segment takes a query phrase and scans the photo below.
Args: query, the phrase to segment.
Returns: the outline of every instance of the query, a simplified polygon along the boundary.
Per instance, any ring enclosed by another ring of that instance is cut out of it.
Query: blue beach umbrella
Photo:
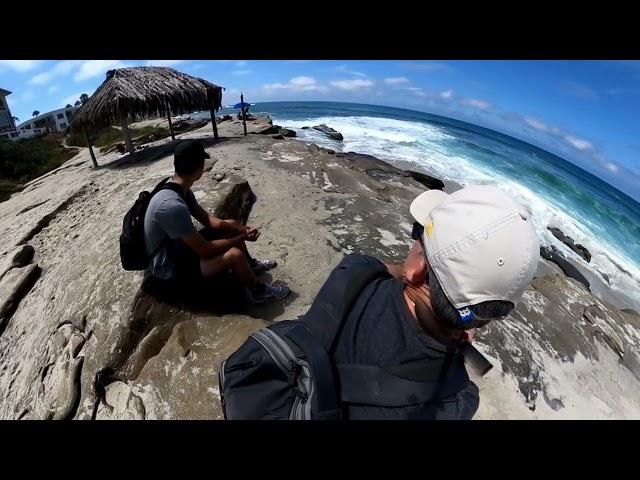
[[[246,102],[241,102],[236,104],[231,108],[247,108],[251,106],[251,104]]]

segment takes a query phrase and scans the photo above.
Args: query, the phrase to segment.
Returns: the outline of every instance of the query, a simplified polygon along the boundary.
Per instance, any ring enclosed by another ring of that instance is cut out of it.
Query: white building
[[[0,88],[0,138],[17,138],[20,134],[14,130],[16,130],[14,120],[5,97],[11,94],[11,92]]]
[[[68,107],[59,109],[39,115],[27,121],[22,123],[17,127],[21,136],[43,129],[49,133],[59,133],[64,131],[70,124],[76,111],[80,107]]]

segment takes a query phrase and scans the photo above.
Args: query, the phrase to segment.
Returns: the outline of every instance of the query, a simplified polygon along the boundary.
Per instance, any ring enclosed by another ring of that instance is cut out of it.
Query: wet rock
[[[545,259],[553,262],[561,268],[565,275],[578,281],[588,289],[590,289],[590,283],[576,267],[567,261],[561,253],[553,246],[540,246],[540,255]]]
[[[281,128],[279,132],[279,134],[283,136],[284,137],[296,137],[296,132],[292,130],[284,128]]]
[[[328,126],[324,124],[322,124],[317,126],[313,126],[312,128],[323,133],[337,141],[343,141],[343,135],[339,132]]]
[[[423,173],[410,170],[405,170],[406,173],[429,189],[443,190],[445,186],[441,180],[431,176]]]
[[[555,227],[546,227],[555,237],[566,245],[588,263],[589,263],[591,259],[591,255],[589,251],[583,245],[579,244],[575,244],[574,241],[571,237],[567,236],[559,229]]]
[[[283,135],[279,134],[275,134],[277,135],[272,135],[271,139],[272,138],[277,140],[281,140],[284,139]]]

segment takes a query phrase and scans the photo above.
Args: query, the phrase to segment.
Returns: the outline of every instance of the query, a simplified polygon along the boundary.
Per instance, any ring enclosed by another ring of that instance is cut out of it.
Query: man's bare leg
[[[244,253],[240,248],[232,247],[223,254],[219,256],[209,259],[200,259],[200,265],[201,271],[204,277],[210,277],[222,271],[231,270],[232,274],[244,285],[250,288],[255,287],[258,283],[255,275],[249,265]]]

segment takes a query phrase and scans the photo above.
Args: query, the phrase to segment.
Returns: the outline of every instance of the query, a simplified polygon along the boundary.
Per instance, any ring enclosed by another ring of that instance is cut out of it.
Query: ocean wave
[[[609,277],[612,290],[625,293],[638,300],[636,307],[640,307],[640,289],[636,279],[640,278],[640,267],[624,254],[620,246],[607,240],[613,238],[606,230],[609,225],[603,225],[583,213],[591,208],[604,216],[610,209],[589,196],[589,191],[582,191],[577,183],[567,180],[568,169],[562,167],[554,172],[551,165],[547,171],[543,160],[533,152],[528,152],[529,158],[519,160],[514,155],[523,153],[508,150],[507,144],[497,145],[494,139],[487,139],[487,147],[481,147],[482,138],[460,140],[443,126],[420,122],[365,116],[320,116],[292,120],[274,116],[274,122],[297,131],[301,141],[309,141],[338,150],[370,154],[392,163],[398,161],[415,163],[443,180],[452,180],[464,186],[474,184],[496,185],[531,210],[533,222],[541,244],[552,244],[594,272],[603,272]],[[590,251],[592,255],[591,263],[586,263],[548,231],[547,226],[556,226]],[[300,130],[304,126],[311,126],[324,123],[342,133],[345,141],[338,142],[312,129]],[[624,217],[610,215],[612,223],[624,223]],[[630,232],[622,228],[622,236]]]

